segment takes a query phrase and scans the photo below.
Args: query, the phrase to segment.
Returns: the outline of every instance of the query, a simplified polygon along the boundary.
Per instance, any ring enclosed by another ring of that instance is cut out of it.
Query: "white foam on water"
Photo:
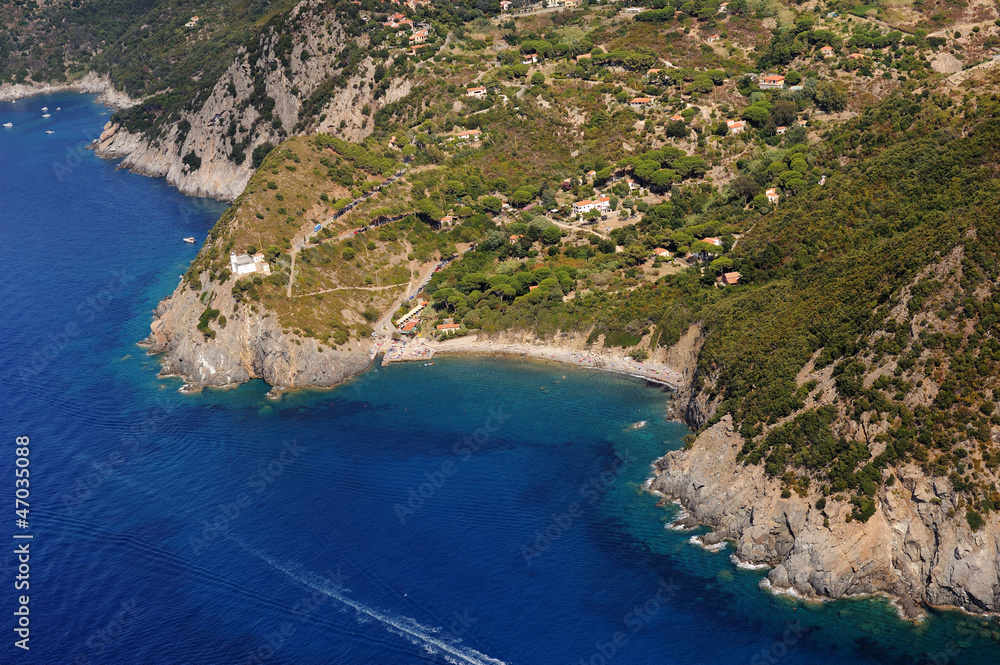
[[[303,568],[282,565],[264,554],[243,546],[243,548],[302,585],[307,586],[355,610],[360,617],[366,617],[382,624],[385,629],[432,653],[439,653],[449,662],[455,665],[508,665],[503,661],[492,658],[472,648],[463,646],[459,643],[450,643],[434,636],[442,629],[424,626],[410,617],[393,616],[367,606],[342,594],[339,588],[333,586],[322,577]]]
[[[709,544],[705,543],[701,536],[696,535],[689,538],[689,542],[699,546],[708,551],[714,552],[718,552],[726,548],[727,544],[725,540],[714,544]]]
[[[770,568],[771,566],[765,563],[757,564],[744,561],[738,558],[735,553],[730,556],[731,562],[738,568],[746,570],[761,570]]]

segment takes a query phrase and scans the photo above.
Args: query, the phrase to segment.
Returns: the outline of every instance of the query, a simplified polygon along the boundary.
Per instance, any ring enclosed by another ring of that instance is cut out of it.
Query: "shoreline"
[[[81,94],[98,94],[97,101],[113,109],[119,110],[133,106],[140,102],[123,92],[116,89],[107,77],[98,75],[93,72],[87,72],[84,76],[74,81],[63,83],[39,82],[13,84],[9,83],[0,84],[0,102],[14,102],[36,96],[75,91]]]
[[[665,386],[676,393],[682,388],[684,374],[668,365],[649,359],[640,363],[627,356],[624,349],[617,351],[602,349],[575,348],[567,345],[485,339],[481,340],[476,334],[439,342],[433,341],[413,340],[432,350],[431,354],[510,357],[518,357],[569,365],[583,369],[592,369],[624,375]]]

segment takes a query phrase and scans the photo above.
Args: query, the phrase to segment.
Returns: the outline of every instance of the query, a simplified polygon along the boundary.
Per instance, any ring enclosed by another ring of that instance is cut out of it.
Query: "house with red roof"
[[[610,197],[606,196],[593,200],[582,200],[574,203],[572,207],[572,213],[575,215],[584,214],[595,210],[603,213],[610,212]]]
[[[764,89],[780,89],[784,87],[785,76],[774,74],[767,74],[759,79],[758,84],[759,88]]]

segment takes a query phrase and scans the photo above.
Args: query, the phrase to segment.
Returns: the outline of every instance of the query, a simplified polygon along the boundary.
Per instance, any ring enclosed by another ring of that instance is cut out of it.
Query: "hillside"
[[[686,449],[659,460],[653,489],[680,500],[697,520],[717,528],[706,540],[732,539],[741,560],[771,567],[770,584],[813,596],[891,593],[914,615],[917,603],[957,605],[975,611],[1000,610],[1000,421],[995,393],[998,306],[997,169],[1000,20],[992,3],[712,2],[586,3],[548,8],[533,3],[337,2],[184,4],[75,1],[4,7],[16,29],[4,39],[0,91],[98,74],[140,102],[115,114],[97,143],[98,152],[194,193],[233,200],[173,295],[159,306],[148,344],[163,357],[164,373],[181,375],[192,387],[229,386],[260,377],[276,388],[331,386],[368,366],[379,345],[407,333],[423,339],[474,333],[484,338],[576,339],[593,349],[618,348],[635,360],[688,363],[673,410],[695,430]],[[393,324],[425,299],[429,306],[403,331]]]

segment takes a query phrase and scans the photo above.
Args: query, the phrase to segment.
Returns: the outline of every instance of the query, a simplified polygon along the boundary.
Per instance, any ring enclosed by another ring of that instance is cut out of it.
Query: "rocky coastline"
[[[716,549],[725,541],[732,541],[737,565],[769,569],[765,584],[773,591],[816,600],[883,594],[891,597],[905,617],[919,619],[925,606],[950,606],[976,613],[1000,613],[1000,532],[993,523],[975,533],[966,525],[947,478],[929,478],[912,464],[895,469],[896,482],[879,490],[876,514],[866,522],[846,520],[852,504],[829,497],[822,508],[816,507],[821,495],[816,489],[805,496],[782,496],[780,480],[768,476],[761,465],[745,465],[736,459],[744,441],[728,415],[700,433],[689,447],[669,453],[655,462],[649,491],[678,501],[687,513],[678,526],[706,525],[714,529],[701,537],[701,546]],[[158,308],[145,345],[151,354],[162,354],[162,376],[181,376],[189,389],[234,387],[254,378],[272,385],[272,397],[291,389],[330,388],[369,368],[377,349],[371,340],[352,341],[347,350],[320,349],[316,340],[284,332],[276,318],[257,306],[237,303],[220,291],[213,303],[229,320],[210,338],[196,328],[204,306],[195,292],[182,283]],[[624,355],[588,346],[582,335],[564,335],[548,341],[513,333],[480,338],[460,338],[434,345],[435,353],[516,356],[579,366],[580,353],[612,363]],[[679,370],[672,378],[680,385],[667,414],[696,428],[704,424],[717,407],[692,387],[702,331],[693,326],[674,347],[659,350],[650,361],[659,367]]]
[[[705,547],[732,541],[734,562],[751,567],[770,568],[765,584],[774,591],[819,600],[883,594],[891,597],[903,616],[916,620],[923,615],[923,606],[953,607],[974,613],[1000,613],[1000,531],[994,522],[974,533],[965,523],[948,479],[927,477],[912,463],[894,470],[898,481],[880,489],[876,497],[878,511],[866,522],[846,520],[852,505],[829,498],[817,508],[821,494],[816,490],[805,495],[782,496],[780,480],[766,475],[763,465],[746,465],[736,459],[744,441],[727,415],[701,433],[690,447],[669,453],[654,463],[650,491],[679,502],[686,513],[679,527],[708,526],[714,530],[700,537]]]
[[[257,307],[238,304],[227,294],[219,293],[213,306],[223,312],[227,322],[225,326],[216,326],[211,337],[198,329],[199,318],[205,308],[196,294],[182,283],[173,294],[158,304],[150,334],[141,344],[152,354],[161,355],[161,376],[176,376],[184,380],[187,392],[204,388],[233,388],[252,379],[262,379],[272,387],[272,395],[291,389],[332,387],[365,370],[373,361],[372,342],[365,340],[352,342],[346,350],[321,349],[317,341],[311,338],[302,338],[283,331],[275,317]]]
[[[135,105],[139,101],[132,98],[125,93],[116,89],[107,77],[100,76],[93,72],[88,72],[79,79],[70,82],[60,83],[33,82],[29,83],[0,83],[0,102],[15,101],[38,95],[49,94],[60,92],[75,91],[81,94],[99,94],[98,101],[116,110],[126,108]]]

